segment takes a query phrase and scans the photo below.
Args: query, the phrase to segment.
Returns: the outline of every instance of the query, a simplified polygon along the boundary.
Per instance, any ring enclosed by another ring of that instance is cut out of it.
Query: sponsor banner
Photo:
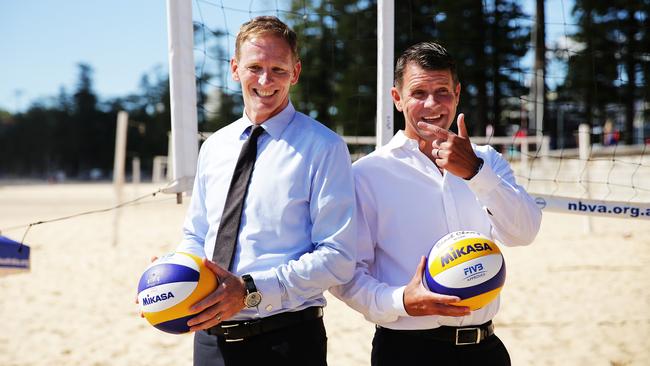
[[[30,267],[30,249],[27,245],[23,245],[13,240],[3,236],[0,236],[0,276],[16,273],[28,271]]]
[[[595,200],[582,198],[555,196],[547,195],[531,194],[537,205],[545,211],[569,213],[574,214],[600,216],[624,218],[650,219],[650,203],[611,201]]]

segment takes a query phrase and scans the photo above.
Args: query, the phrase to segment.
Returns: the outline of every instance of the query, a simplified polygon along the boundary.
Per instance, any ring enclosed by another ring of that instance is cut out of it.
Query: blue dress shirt
[[[355,242],[356,234],[354,186],[350,168],[350,157],[345,143],[339,136],[318,122],[299,112],[289,103],[285,109],[262,124],[265,131],[259,138],[257,157],[243,209],[241,224],[231,270],[236,275],[251,274],[263,298],[257,309],[244,309],[232,319],[238,320],[269,316],[277,313],[300,310],[312,306],[325,306],[323,291],[351,279],[355,266]],[[238,156],[253,124],[244,113],[243,117],[214,133],[201,146],[192,197],[184,224],[184,237],[177,249],[211,259],[229,185]]]

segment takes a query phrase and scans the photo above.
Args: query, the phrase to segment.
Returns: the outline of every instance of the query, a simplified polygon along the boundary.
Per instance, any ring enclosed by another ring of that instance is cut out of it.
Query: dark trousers
[[[427,364],[443,366],[449,365],[458,366],[471,366],[475,365],[486,366],[507,366],[511,365],[509,354],[503,343],[497,336],[493,335],[474,345],[461,345],[457,346],[452,342],[434,340],[406,332],[393,332],[384,328],[378,328],[375,332],[371,357],[372,366],[416,365]]]
[[[327,339],[322,317],[274,331],[247,338],[242,341],[232,342],[226,342],[223,337],[210,335],[204,331],[196,332],[194,340],[194,366],[281,365],[285,366],[312,365],[316,366],[327,365],[326,356]]]

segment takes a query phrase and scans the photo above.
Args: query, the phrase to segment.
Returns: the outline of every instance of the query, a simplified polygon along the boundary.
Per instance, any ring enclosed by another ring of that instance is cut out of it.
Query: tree
[[[198,127],[200,131],[215,131],[240,118],[243,112],[243,102],[240,90],[230,90],[229,81],[231,77],[229,59],[227,53],[222,44],[227,39],[228,35],[226,31],[218,29],[210,29],[205,25],[194,24],[194,31],[195,44],[200,44],[207,52],[206,58],[196,68]],[[215,67],[211,68],[205,64],[209,59]],[[210,87],[211,91],[205,90]]]
[[[151,171],[153,158],[158,155],[167,155],[168,143],[168,133],[170,129],[171,113],[170,114],[169,81],[168,76],[158,66],[149,72],[142,75],[139,90],[134,94],[108,101],[104,109],[108,110],[109,119],[115,123],[118,111],[127,111],[129,115],[129,122],[127,132],[127,159],[138,157],[141,162],[141,169],[145,171]],[[130,167],[127,163],[126,170],[128,171]]]
[[[75,176],[86,174],[93,168],[103,168],[111,165],[101,166],[105,156],[104,148],[110,136],[114,136],[114,127],[112,131],[100,121],[99,112],[97,108],[97,97],[93,89],[92,73],[93,69],[89,64],[79,63],[79,72],[76,90],[73,95],[72,113],[67,134],[70,144],[66,146],[65,159],[69,165],[66,170],[68,175]],[[115,144],[112,140],[110,144]]]
[[[649,41],[646,28],[642,26],[650,14],[648,1],[626,0],[618,0],[605,2],[594,0],[576,0],[573,11],[579,26],[578,30],[571,35],[572,39],[582,45],[584,49],[569,57],[567,77],[561,88],[567,98],[572,100],[584,110],[585,121],[593,126],[602,126],[608,117],[614,117],[607,111],[624,109],[623,136],[624,142],[628,144],[633,143],[635,107],[638,101],[644,100],[644,94],[638,86],[647,76],[647,72],[639,74],[642,70],[647,69],[647,61],[643,55],[647,54]]]
[[[536,97],[534,101],[534,117],[536,122],[535,126],[539,133],[543,133],[544,129],[549,130],[549,126],[545,124],[541,125],[543,119],[547,116],[545,112],[546,102],[546,85],[545,81],[546,69],[546,57],[545,34],[545,17],[544,0],[536,0],[535,25],[534,31],[535,39],[535,50],[534,73],[533,92]],[[537,120],[541,114],[542,120]],[[541,92],[541,97],[537,94]],[[541,104],[538,102],[541,98]]]
[[[421,0],[412,0],[396,8],[396,53],[398,54],[411,45],[422,41],[437,40],[445,46],[458,62],[457,68],[462,87],[459,111],[465,112],[471,134],[483,135],[487,123],[495,125],[496,134],[505,134],[505,125],[520,122],[511,120],[507,112],[520,110],[519,97],[528,93],[521,76],[525,71],[519,60],[528,52],[528,42],[530,38],[530,27],[519,22],[525,16],[518,2],[511,0],[494,0],[491,4],[480,0],[464,0],[444,2],[433,2]]]
[[[308,114],[341,134],[350,135],[375,135],[376,97],[376,1],[360,1],[354,2],[337,0],[308,5],[301,1],[293,1],[292,10],[296,13],[289,17],[289,22],[299,36],[300,54],[302,65],[302,71],[299,83],[292,90],[291,97],[298,110]],[[304,17],[299,14],[311,14]]]

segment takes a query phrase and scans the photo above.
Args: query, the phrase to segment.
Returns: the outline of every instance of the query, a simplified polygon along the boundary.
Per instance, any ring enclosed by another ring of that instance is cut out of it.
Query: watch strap
[[[253,279],[249,274],[246,274],[242,276],[242,278],[245,284],[247,294],[254,292],[257,292],[257,289]]]

